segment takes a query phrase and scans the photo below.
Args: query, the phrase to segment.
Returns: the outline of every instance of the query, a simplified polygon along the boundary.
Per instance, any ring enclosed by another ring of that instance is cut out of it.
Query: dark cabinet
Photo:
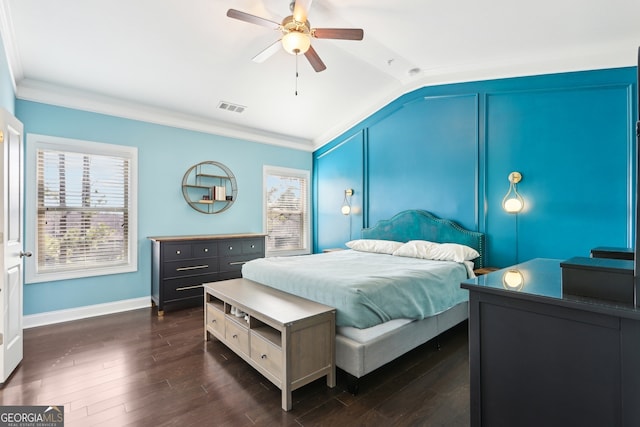
[[[471,427],[518,426],[563,426],[640,426],[640,407],[637,403],[640,395],[640,309],[628,304],[573,295],[564,289],[559,260],[536,259],[463,282],[462,287],[469,290],[469,322]],[[504,276],[518,272],[521,282],[519,287],[510,287]],[[607,280],[601,280],[600,285],[607,286]]]
[[[166,305],[181,307],[195,306],[203,304],[203,283],[236,278],[240,278],[242,265],[246,262],[256,258],[264,257],[265,241],[263,234],[236,234],[228,235],[177,236],[171,237],[150,237],[152,244],[152,274],[151,295],[152,301],[158,308],[158,314],[163,315]]]

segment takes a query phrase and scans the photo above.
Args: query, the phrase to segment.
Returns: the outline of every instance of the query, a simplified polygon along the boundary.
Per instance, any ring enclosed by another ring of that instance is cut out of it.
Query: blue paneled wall
[[[597,246],[632,246],[635,193],[634,170],[635,140],[634,133],[636,67],[626,68],[526,77],[426,87],[402,96],[314,153],[316,217],[315,250],[342,246],[347,239],[359,237],[358,228],[369,226],[404,209],[425,209],[441,217],[450,218],[467,228],[487,233],[489,264],[501,267],[537,257],[566,258],[577,255],[588,256],[591,248]],[[518,215],[506,214],[500,205],[509,185],[507,177],[511,171],[520,171],[524,177],[518,188],[525,199],[525,210]],[[351,234],[345,230],[339,208],[343,187],[355,188],[361,213],[353,218]]]

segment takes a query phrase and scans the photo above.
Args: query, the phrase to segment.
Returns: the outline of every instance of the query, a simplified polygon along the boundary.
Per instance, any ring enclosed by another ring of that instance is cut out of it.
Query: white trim
[[[138,269],[138,192],[138,147],[119,145],[34,134],[28,134],[26,138],[26,154],[25,158],[26,186],[25,194],[31,195],[25,199],[26,225],[25,240],[27,247],[31,248],[34,256],[26,258],[24,262],[26,284],[52,281],[132,272]],[[128,206],[129,212],[129,236],[128,247],[129,262],[125,265],[91,269],[50,272],[45,273],[37,271],[38,250],[37,237],[37,193],[37,151],[40,147],[49,150],[56,150],[123,157],[130,159],[129,192],[129,201]]]
[[[306,179],[307,186],[306,191],[306,207],[307,209],[305,221],[305,234],[304,239],[306,247],[300,250],[286,251],[269,251],[265,247],[265,256],[278,256],[301,255],[310,254],[312,245],[311,238],[311,172],[308,170],[266,165],[263,165],[263,219],[263,230],[268,233],[267,218],[267,175],[282,175],[302,178]],[[268,238],[268,234],[265,238],[265,243]]]
[[[151,307],[151,302],[150,296],[132,299],[68,309],[41,313],[23,316],[23,325],[24,329],[70,321],[117,313],[127,311]]]
[[[312,151],[313,147],[310,140],[298,138],[283,134],[270,132],[215,120],[198,116],[185,114],[115,98],[91,92],[75,89],[31,79],[24,79],[17,84],[16,97],[19,99],[114,116],[123,118],[223,136],[290,148],[306,151]]]
[[[9,3],[7,0],[0,0],[0,34],[2,35],[2,39],[9,70],[10,76],[13,88],[15,94],[17,91],[17,82],[24,78],[24,74],[22,65],[16,44],[14,30]]]

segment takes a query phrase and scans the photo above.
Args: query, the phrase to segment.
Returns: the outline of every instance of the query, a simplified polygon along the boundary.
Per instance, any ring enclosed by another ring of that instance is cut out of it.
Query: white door
[[[4,383],[23,358],[23,257],[32,255],[23,251],[23,143],[23,125],[6,110],[0,108],[0,178],[1,182],[0,213],[2,224],[0,231],[1,246],[0,251],[1,274],[0,281],[0,383]]]

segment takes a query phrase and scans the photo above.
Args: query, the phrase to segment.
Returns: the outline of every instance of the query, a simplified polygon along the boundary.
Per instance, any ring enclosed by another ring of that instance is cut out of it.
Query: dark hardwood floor
[[[65,426],[275,426],[469,426],[469,399],[467,325],[466,321],[440,337],[441,349],[437,350],[434,342],[430,342],[361,379],[359,393],[355,396],[346,391],[347,377],[338,369],[337,387],[328,389],[324,378],[293,392],[293,409],[288,412],[281,410],[281,391],[218,341],[204,342],[202,308],[166,312],[164,317],[157,317],[150,308],[25,330],[24,360],[0,392],[0,405],[65,405]]]

